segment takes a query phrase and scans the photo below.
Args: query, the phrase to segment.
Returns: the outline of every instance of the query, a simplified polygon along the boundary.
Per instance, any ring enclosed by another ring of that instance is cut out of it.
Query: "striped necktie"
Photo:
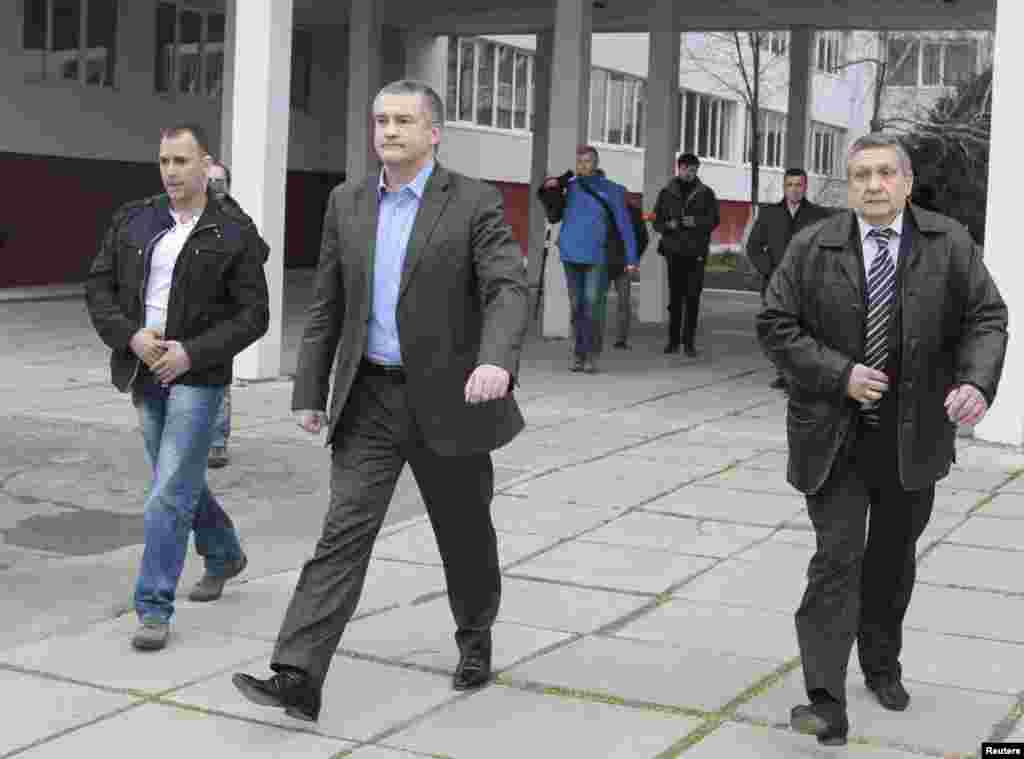
[[[873,261],[867,277],[868,311],[866,326],[865,353],[864,365],[879,370],[884,370],[889,350],[889,327],[892,313],[896,278],[896,269],[889,251],[889,243],[895,232],[889,228],[872,229],[868,236],[877,244],[877,254]],[[871,426],[877,426],[879,422],[878,402],[862,404],[864,420]]]

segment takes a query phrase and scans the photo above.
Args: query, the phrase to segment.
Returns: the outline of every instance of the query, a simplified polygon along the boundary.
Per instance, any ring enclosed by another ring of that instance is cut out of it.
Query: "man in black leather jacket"
[[[206,480],[207,457],[213,432],[214,418],[232,374],[232,358],[266,332],[269,320],[268,293],[263,268],[266,246],[247,215],[207,194],[207,172],[211,161],[203,129],[191,124],[163,130],[159,155],[161,176],[167,193],[125,205],[115,215],[90,270],[86,288],[89,315],[102,340],[111,348],[112,383],[123,392],[130,392],[139,415],[148,459],[153,468],[153,480],[145,505],[145,546],[135,593],[135,608],[142,624],[131,642],[139,650],[158,650],[166,645],[175,596],[192,529],[207,571],[197,587],[208,601],[218,598],[226,580],[242,572],[247,562],[232,522],[209,491]]]

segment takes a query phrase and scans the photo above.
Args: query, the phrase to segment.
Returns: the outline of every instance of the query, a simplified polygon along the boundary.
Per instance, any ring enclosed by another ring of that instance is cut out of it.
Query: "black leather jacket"
[[[221,385],[231,383],[233,357],[267,331],[269,320],[269,296],[263,266],[269,249],[250,218],[234,202],[222,202],[209,195],[207,206],[184,245],[173,270],[164,339],[181,341],[191,361],[191,369],[174,381],[188,385]],[[93,324],[103,341],[112,349],[111,366],[112,383],[122,392],[128,392],[143,365],[128,346],[133,335],[145,324],[144,298],[153,251],[160,236],[174,224],[167,195],[160,195],[123,205],[115,214],[89,273],[86,288],[87,307]]]

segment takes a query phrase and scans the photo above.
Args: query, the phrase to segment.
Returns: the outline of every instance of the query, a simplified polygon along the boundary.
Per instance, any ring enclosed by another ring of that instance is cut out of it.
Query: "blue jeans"
[[[214,424],[214,429],[211,447],[226,447],[230,436],[231,426],[231,385],[225,385],[223,399],[219,405]]]
[[[603,327],[607,291],[609,286],[607,266],[599,264],[580,264],[563,262],[572,313],[572,323],[575,335],[575,352],[579,357],[600,353],[601,341],[597,330]]]
[[[226,573],[228,563],[241,559],[242,552],[233,523],[210,492],[206,481],[207,461],[213,430],[213,422],[224,393],[224,386],[191,386],[174,384],[165,389],[147,372],[139,377],[133,393],[133,401],[139,413],[147,458],[153,469],[153,478],[145,505],[144,522],[145,545],[135,592],[135,608],[140,619],[167,622],[173,616],[175,594],[187,551],[190,532],[194,531],[197,551],[204,558],[206,571],[215,575]]]

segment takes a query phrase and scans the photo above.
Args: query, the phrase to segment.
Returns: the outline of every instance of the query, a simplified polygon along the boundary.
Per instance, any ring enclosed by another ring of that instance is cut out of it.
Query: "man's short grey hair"
[[[912,162],[906,149],[898,137],[881,133],[870,133],[859,138],[849,147],[847,160],[848,165],[858,153],[868,149],[883,148],[891,148],[896,151],[901,172],[908,177],[913,177]]]
[[[380,97],[385,94],[396,95],[421,95],[428,105],[428,111],[433,125],[439,128],[444,126],[445,112],[444,103],[437,91],[427,83],[419,80],[403,79],[388,83],[379,91],[375,99],[375,104]]]

